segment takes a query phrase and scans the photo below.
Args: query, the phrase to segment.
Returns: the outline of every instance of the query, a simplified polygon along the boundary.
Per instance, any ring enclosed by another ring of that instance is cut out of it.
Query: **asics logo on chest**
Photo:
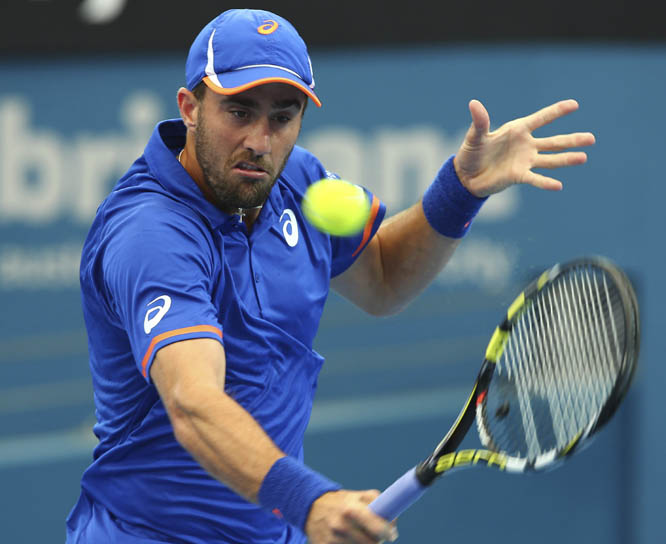
[[[147,306],[150,306],[159,301],[162,303],[152,307],[146,312],[144,320],[144,332],[149,335],[152,330],[161,320],[169,310],[171,305],[171,298],[167,295],[162,295],[151,301]]]
[[[290,247],[294,247],[297,245],[299,238],[299,231],[296,216],[291,209],[287,208],[283,212],[280,218],[280,222],[282,225],[282,231],[286,242]]]

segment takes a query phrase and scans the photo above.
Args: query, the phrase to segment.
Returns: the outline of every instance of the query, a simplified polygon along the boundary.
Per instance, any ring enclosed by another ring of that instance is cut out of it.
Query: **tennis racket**
[[[515,473],[545,470],[568,458],[577,451],[609,421],[627,392],[636,368],[640,341],[639,311],[635,292],[626,275],[610,261],[601,257],[590,257],[556,265],[544,272],[517,297],[490,339],[481,368],[469,398],[451,429],[428,458],[399,478],[369,505],[372,511],[391,521],[413,504],[438,477],[458,468],[485,466]],[[457,449],[475,420],[483,449]]]

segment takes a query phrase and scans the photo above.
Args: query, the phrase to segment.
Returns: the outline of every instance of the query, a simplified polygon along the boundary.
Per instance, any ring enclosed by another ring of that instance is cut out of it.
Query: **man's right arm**
[[[159,349],[150,369],[150,376],[160,395],[168,413],[177,440],[207,472],[251,502],[258,503],[262,484],[276,462],[286,456],[246,410],[224,392],[226,362],[224,350],[219,341],[204,338],[176,342]],[[338,541],[341,535],[345,535],[346,541],[371,544],[392,537],[391,529],[384,520],[372,513],[366,506],[378,495],[377,491],[356,491],[340,490],[321,494],[309,507],[305,529],[313,544],[323,544]]]
[[[249,413],[224,392],[225,369],[226,365],[224,350],[221,344],[213,339],[202,338],[172,343],[159,350],[151,367],[150,374],[166,408],[177,440],[211,475],[247,499],[256,503],[261,483],[275,461],[285,455],[273,442]]]

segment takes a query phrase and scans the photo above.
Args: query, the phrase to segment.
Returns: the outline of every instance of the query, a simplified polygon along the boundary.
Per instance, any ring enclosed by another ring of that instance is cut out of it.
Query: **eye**
[[[288,114],[281,113],[273,116],[273,119],[277,122],[281,124],[285,124],[291,121],[292,117],[292,116]]]
[[[234,109],[235,110],[230,110],[230,114],[234,117],[238,119],[247,119],[249,115],[247,111]]]

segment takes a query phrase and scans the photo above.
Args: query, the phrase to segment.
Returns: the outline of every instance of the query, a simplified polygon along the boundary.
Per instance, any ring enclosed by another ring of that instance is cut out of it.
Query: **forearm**
[[[331,285],[338,292],[372,315],[383,316],[397,313],[427,287],[448,262],[459,243],[459,239],[449,238],[438,233],[429,225],[420,202],[410,208],[384,221],[377,233],[355,263],[343,274],[332,280]]]
[[[382,300],[384,304],[383,313],[388,314],[399,311],[424,290],[447,264],[460,242],[460,239],[449,238],[438,233],[430,226],[425,217],[421,202],[391,218],[382,225],[377,234],[379,265],[382,271],[382,281],[376,284],[381,291],[374,296],[375,300]]]
[[[313,503],[329,491],[338,490],[340,486],[280,451],[248,412],[228,396],[211,390],[209,394],[197,391],[198,398],[202,400],[186,410],[176,409],[172,418],[177,439],[210,474],[250,501],[258,504],[271,511],[278,510],[287,521],[303,529]]]
[[[198,387],[196,391],[182,391],[181,399],[192,399],[194,403],[187,400],[172,403],[169,413],[177,440],[201,465],[210,474],[250,501],[256,502],[261,483],[276,460],[285,455],[273,442],[261,427],[247,411],[229,396],[221,392],[217,387],[204,388]]]
[[[387,315],[398,312],[427,287],[448,262],[485,199],[476,197],[463,187],[455,171],[453,159],[449,159],[443,166],[419,203],[384,222],[363,253],[350,269],[332,282],[332,286],[343,295],[373,315]]]
[[[198,338],[169,344],[158,351],[150,370],[152,380],[158,390],[168,414],[177,440],[212,476],[224,483],[249,500],[256,502],[258,490],[266,474],[275,461],[284,455],[260,426],[245,409],[225,393],[226,358],[223,347],[216,339]]]
[[[339,489],[339,485],[327,479],[281,451],[249,412],[225,393],[226,358],[222,345],[214,339],[202,338],[172,343],[159,350],[150,370],[151,377],[159,392],[168,413],[177,440],[209,474],[248,500],[258,504],[270,511],[278,509],[287,521],[302,528],[312,504],[317,498],[329,491]]]

